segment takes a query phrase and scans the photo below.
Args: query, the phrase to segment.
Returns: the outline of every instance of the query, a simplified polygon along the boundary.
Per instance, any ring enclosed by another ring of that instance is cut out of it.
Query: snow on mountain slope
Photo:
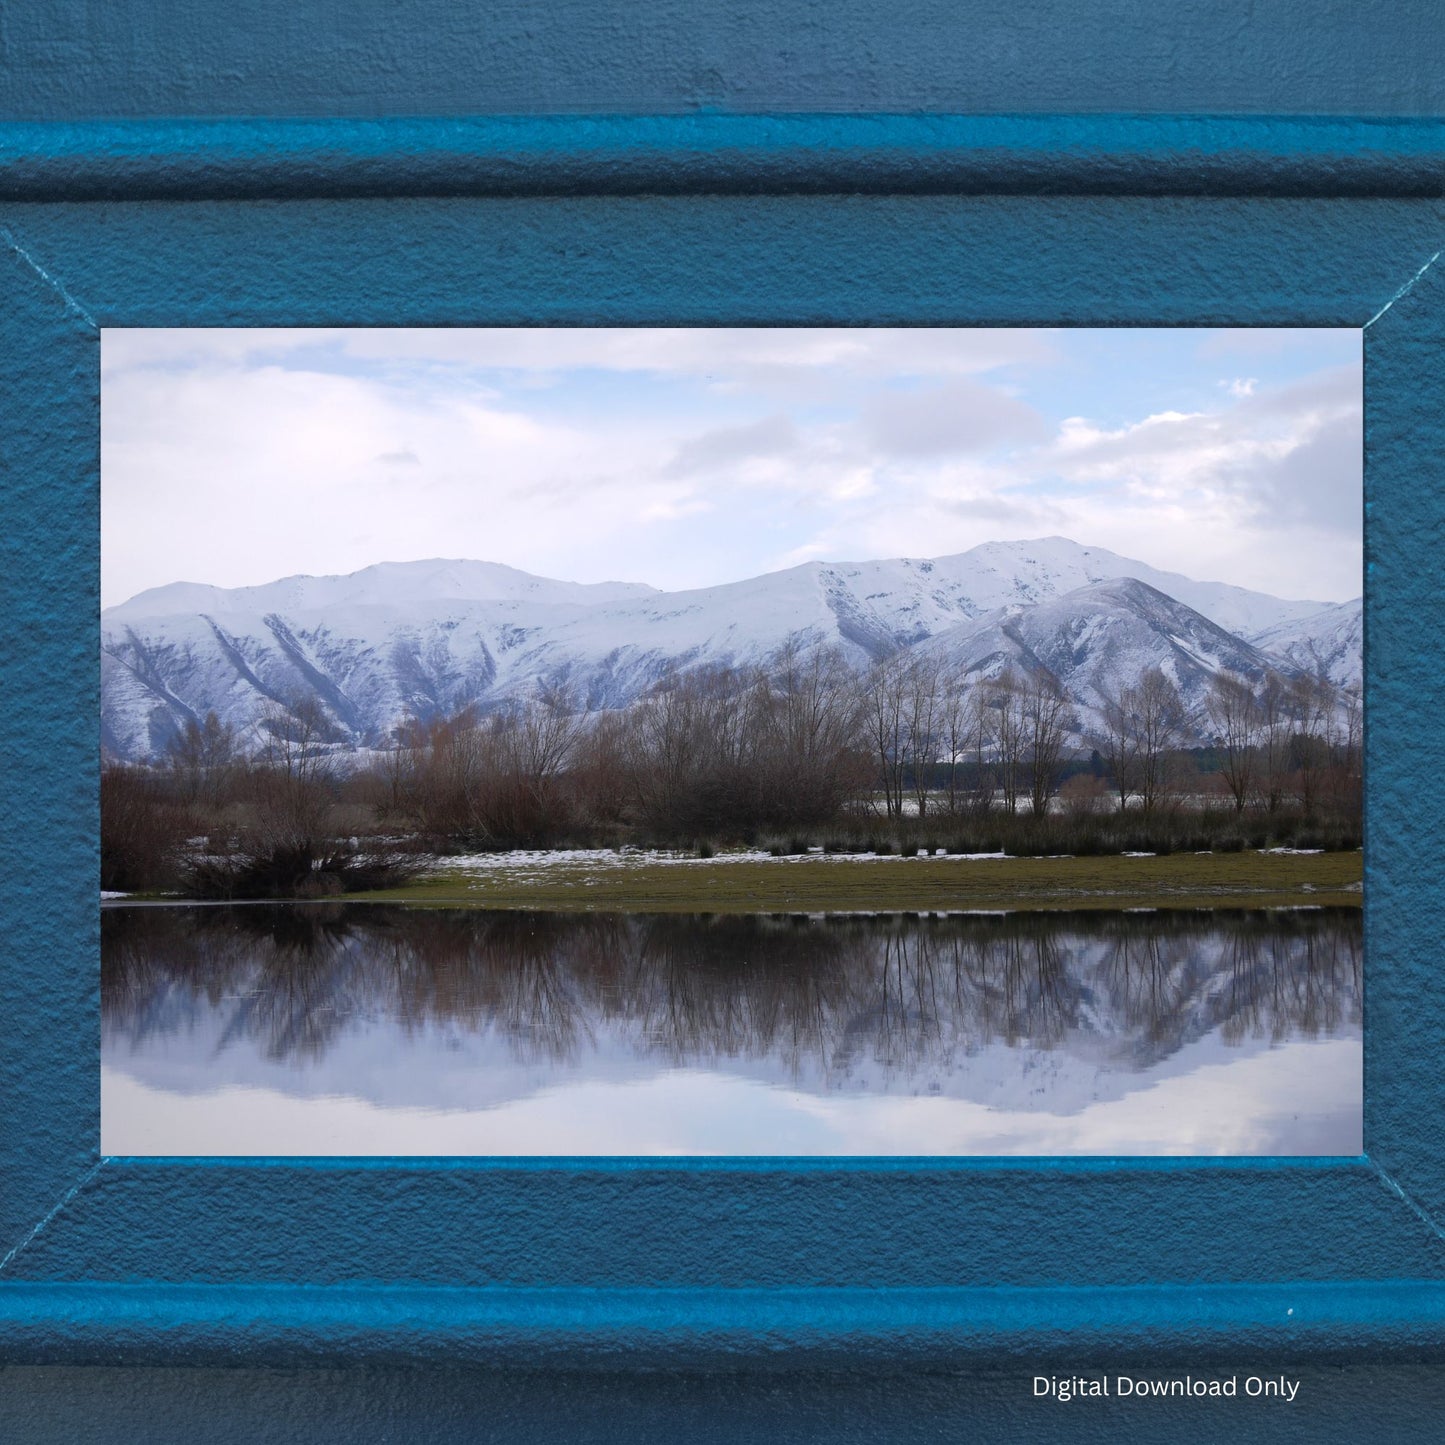
[[[1223,583],[1193,580],[1180,574],[1163,571],[1098,547],[1083,546],[1061,536],[1029,541],[991,542],[934,563],[933,567],[968,576],[971,593],[981,610],[1048,601],[1093,583],[1132,577],[1182,602],[1229,631],[1245,635],[1316,612],[1322,604],[1286,600]]]
[[[614,582],[580,584],[538,577],[500,563],[441,559],[425,562],[376,564],[347,575],[314,577],[301,574],[259,586],[228,588],[181,582],[145,591],[105,612],[115,621],[180,615],[261,614],[298,611],[317,612],[366,605],[390,606],[432,601],[527,601],[541,603],[595,603],[656,595],[658,590],[645,584]]]
[[[979,676],[996,677],[1008,667],[1025,675],[1045,670],[1057,678],[1077,710],[1083,734],[1097,730],[1104,701],[1136,682],[1147,668],[1157,667],[1176,684],[1191,714],[1201,720],[1210,678],[1223,669],[1257,680],[1275,661],[1181,602],[1134,578],[1094,583],[1037,606],[1004,609],[975,625],[967,624],[936,636],[927,649]]]
[[[1362,598],[1322,609],[1303,618],[1279,623],[1251,637],[1250,641],[1257,647],[1286,660],[1299,669],[1317,674],[1321,672],[1339,687],[1362,688],[1362,663],[1363,639]]]
[[[266,708],[313,694],[324,703],[338,744],[382,745],[403,716],[448,712],[470,701],[489,708],[543,684],[563,684],[590,709],[624,706],[676,667],[759,662],[788,641],[837,646],[854,665],[919,643],[1033,659],[1057,671],[1086,708],[1137,665],[1163,665],[1195,703],[1208,672],[1221,665],[1255,673],[1264,662],[1236,633],[1246,627],[1297,644],[1320,604],[1288,602],[1220,584],[1191,582],[1098,549],[1053,537],[1035,542],[992,543],[952,557],[827,564],[815,562],[721,586],[669,593],[632,583],[578,584],[542,578],[486,562],[383,563],[344,577],[293,577],[255,588],[223,589],[184,583],[152,590],[102,614],[102,740],[108,752],[126,759],[155,755],[187,720],[214,712],[245,736]]]
[[[707,661],[733,663],[761,660],[798,633],[813,641],[842,641],[814,570],[796,571],[701,593],[654,594],[640,602],[604,602],[597,605],[512,600],[348,605],[282,614],[234,611],[136,620],[119,626],[104,618],[104,721],[109,747],[120,756],[137,756],[162,745],[170,726],[212,711],[241,730],[249,726],[264,706],[315,692],[349,741],[380,742],[401,717],[451,711],[467,702],[497,704],[542,682],[566,685],[590,709],[625,705],[673,668]],[[857,662],[868,654],[849,644]]]

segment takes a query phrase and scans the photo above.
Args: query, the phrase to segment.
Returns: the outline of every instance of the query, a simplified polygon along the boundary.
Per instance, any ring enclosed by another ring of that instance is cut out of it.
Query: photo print
[[[102,343],[102,1152],[127,1155],[1356,1155],[1361,1149],[1362,346],[1359,330],[543,329],[105,330]]]

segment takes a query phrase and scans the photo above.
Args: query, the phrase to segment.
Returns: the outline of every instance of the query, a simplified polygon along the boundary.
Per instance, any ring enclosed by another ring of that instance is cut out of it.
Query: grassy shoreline
[[[722,913],[1078,909],[1322,906],[1360,906],[1364,855],[1354,851],[1313,854],[1242,853],[1169,855],[1160,857],[900,858],[845,857],[669,859],[648,858],[605,866],[568,862],[565,854],[532,867],[524,863],[488,868],[445,867],[405,887],[347,895],[346,901],[559,911],[700,912]]]

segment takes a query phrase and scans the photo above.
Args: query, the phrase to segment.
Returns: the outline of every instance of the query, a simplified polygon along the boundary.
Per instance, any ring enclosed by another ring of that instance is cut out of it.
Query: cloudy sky
[[[989,540],[1062,535],[1173,570],[1300,599],[1345,600],[1361,593],[1361,332],[1268,330],[784,329],[105,330],[102,343],[102,605],[175,580],[246,586],[297,573],[346,573],[378,561],[472,557],[574,581],[628,580],[674,589],[733,580],[807,561],[947,555]]]

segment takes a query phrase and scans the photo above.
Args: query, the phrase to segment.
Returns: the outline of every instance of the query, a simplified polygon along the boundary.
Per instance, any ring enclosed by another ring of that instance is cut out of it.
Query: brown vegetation
[[[586,714],[560,689],[485,714],[474,707],[399,725],[389,747],[366,758],[342,752],[323,705],[315,697],[268,709],[247,749],[214,716],[187,724],[160,767],[107,765],[102,780],[104,887],[129,890],[175,886],[203,896],[290,897],[350,891],[414,869],[416,852],[653,843],[710,850],[729,843],[764,844],[775,852],[945,849],[957,852],[1065,853],[1358,846],[1360,821],[1360,716],[1358,702],[1318,679],[1266,677],[1261,685],[1223,673],[1207,701],[1213,748],[1187,749],[1188,721],[1175,685],[1156,668],[1103,705],[1105,728],[1091,764],[1064,756],[1065,740],[1077,725],[1056,681],[1046,673],[963,676],[936,660],[906,654],[883,660],[860,677],[834,651],[787,648],[759,667],[704,667],[672,674],[627,711]]]

